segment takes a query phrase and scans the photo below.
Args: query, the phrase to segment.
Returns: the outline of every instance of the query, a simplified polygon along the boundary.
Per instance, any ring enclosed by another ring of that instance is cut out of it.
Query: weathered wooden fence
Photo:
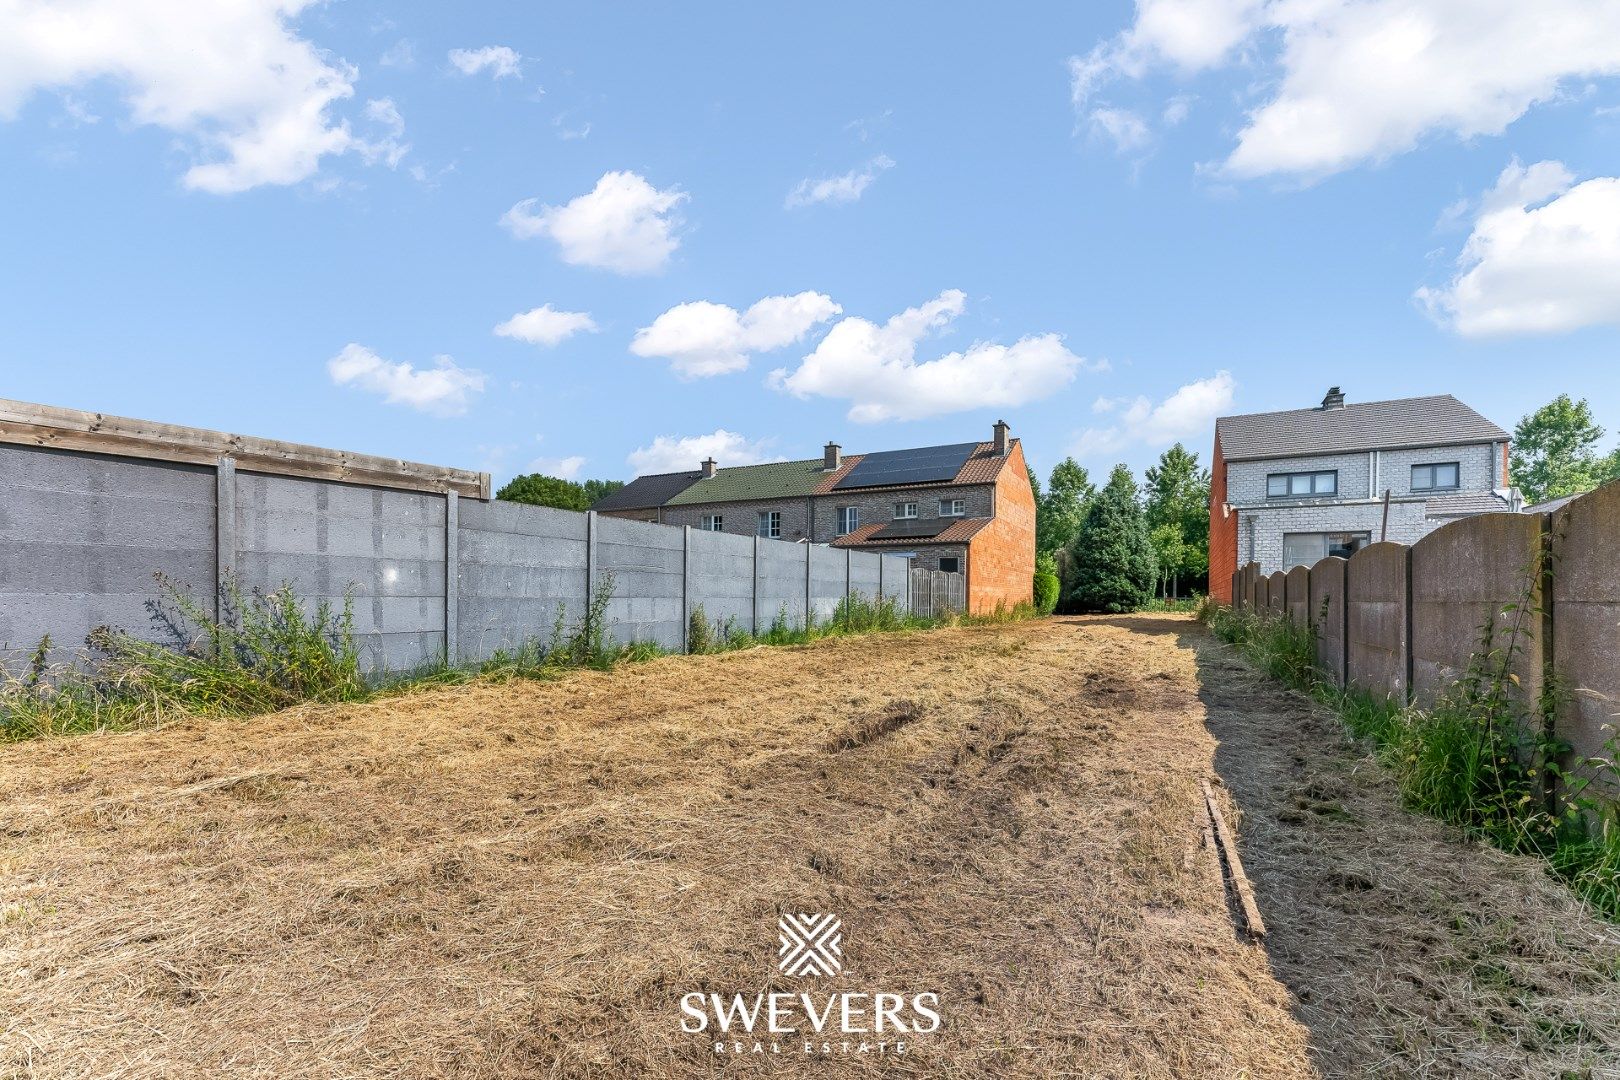
[[[914,567],[910,571],[910,606],[913,614],[926,617],[938,617],[964,612],[966,605],[965,579],[963,574]]]
[[[1253,562],[1239,569],[1232,578],[1236,607],[1315,626],[1318,663],[1335,683],[1406,703],[1427,704],[1465,673],[1474,657],[1496,650],[1512,672],[1523,707],[1533,715],[1550,680],[1558,687],[1552,719],[1554,734],[1570,744],[1576,757],[1606,756],[1620,720],[1620,538],[1620,485],[1617,481],[1546,514],[1493,514],[1461,519],[1430,534],[1411,547],[1390,543],[1369,544],[1347,560],[1334,557],[1266,577]]]

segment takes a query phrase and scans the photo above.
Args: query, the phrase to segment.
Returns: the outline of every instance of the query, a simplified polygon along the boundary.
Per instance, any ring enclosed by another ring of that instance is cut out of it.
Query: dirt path
[[[1396,809],[1387,786],[1308,706],[1259,683],[1184,618],[1065,620],[669,660],[565,680],[433,691],[363,706],[296,710],[247,723],[203,722],[153,733],[0,746],[0,1076],[1081,1076],[1538,1075],[1615,1065],[1620,934],[1588,918],[1533,866],[1463,844]],[[907,1036],[904,1054],[778,1037],[780,1052],[716,1054],[711,1035],[683,1032],[683,994],[937,993],[940,1030]],[[1272,935],[1263,949],[1235,934],[1218,872],[1200,843],[1198,780],[1220,775]],[[775,969],[780,912],[833,912],[844,920],[842,972],[792,979]]]

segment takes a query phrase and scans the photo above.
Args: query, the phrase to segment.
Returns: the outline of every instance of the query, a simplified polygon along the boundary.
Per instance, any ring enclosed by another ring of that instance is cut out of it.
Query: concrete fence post
[[[596,579],[597,511],[586,511],[585,596],[586,611],[589,612],[594,598]]]
[[[812,557],[811,549],[813,545],[808,542],[804,544],[805,560],[804,587],[804,629],[808,632],[811,626],[812,604]]]
[[[852,549],[845,548],[845,589],[844,594],[847,607],[852,594]]]
[[[234,458],[222,455],[216,461],[216,563],[214,604],[216,621],[222,623],[235,615],[225,598],[236,581],[236,470]]]
[[[1412,548],[1405,545],[1402,549],[1403,555],[1404,614],[1402,673],[1404,683],[1403,704],[1410,705],[1414,702],[1413,678],[1414,672],[1414,640],[1412,557]]]
[[[692,562],[691,555],[693,530],[689,524],[683,527],[682,566],[682,604],[681,647],[683,653],[691,652],[690,629],[693,611],[692,594]]]
[[[459,663],[458,632],[459,581],[459,493],[451,489],[445,495],[445,582],[444,586],[445,652],[446,662],[451,665]]]
[[[886,559],[881,550],[876,554],[879,559],[878,576],[878,600],[881,602],[886,602],[886,582],[885,577],[886,563]]]
[[[760,617],[759,603],[760,599],[760,572],[761,538],[756,534],[753,539],[752,602],[751,600],[752,622],[751,632],[754,636],[758,636]]]

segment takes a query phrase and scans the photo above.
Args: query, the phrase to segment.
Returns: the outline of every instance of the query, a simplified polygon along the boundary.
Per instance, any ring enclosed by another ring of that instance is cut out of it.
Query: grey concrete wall
[[[789,628],[799,628],[804,625],[805,611],[807,555],[809,545],[761,541],[755,571],[759,630],[764,633],[781,617]]]
[[[1347,683],[1379,697],[1390,697],[1404,703],[1407,694],[1408,604],[1408,548],[1395,543],[1375,543],[1353,554],[1347,567],[1346,672]]]
[[[689,559],[692,608],[701,605],[709,623],[719,629],[728,623],[746,632],[754,633],[754,557],[755,541],[753,537],[693,530],[689,535],[692,543]]]
[[[1552,516],[1550,536],[1554,557],[1552,581],[1553,665],[1565,692],[1556,717],[1555,731],[1572,745],[1574,758],[1615,757],[1614,744],[1606,745],[1616,734],[1615,725],[1620,724],[1620,575],[1616,571],[1620,532],[1620,485],[1617,481],[1568,504]],[[1609,782],[1620,786],[1611,773]]]
[[[1312,609],[1309,616],[1316,620],[1317,634],[1316,651],[1318,664],[1337,687],[1343,687],[1345,678],[1346,616],[1345,596],[1347,560],[1337,557],[1330,557],[1319,561],[1309,571]]]
[[[297,478],[236,473],[234,550],[237,581],[244,590],[270,591],[286,583],[308,605],[326,601],[340,612],[346,595],[353,599],[354,631],[366,671],[402,671],[440,660],[445,648],[446,501],[442,495],[389,490]]]
[[[611,636],[620,642],[649,641],[675,652],[684,648],[685,618],[685,567],[684,530],[637,521],[599,517],[595,529],[594,573],[598,582],[605,585],[611,574],[612,596],[606,605],[605,620]]]
[[[1285,607],[1288,618],[1300,626],[1308,626],[1314,616],[1314,601],[1311,594],[1310,583],[1310,568],[1302,565],[1290,569],[1285,576]]]
[[[47,634],[63,661],[81,649],[88,632],[105,624],[158,641],[173,640],[163,627],[153,623],[147,605],[159,596],[154,574],[159,571],[211,609],[215,587],[215,473],[213,468],[152,462],[17,446],[0,446],[0,662],[10,667],[25,661]]]
[[[485,660],[499,651],[514,651],[531,640],[544,649],[552,635],[560,607],[566,627],[577,626],[586,609],[586,518],[583,514],[506,502],[463,499],[458,500],[458,660]]]
[[[1517,688],[1523,706],[1530,708],[1540,695],[1543,665],[1541,617],[1528,608],[1540,608],[1539,576],[1544,516],[1503,513],[1461,519],[1438,530],[1411,547],[1412,698],[1417,704],[1428,705],[1467,670],[1472,656],[1507,649],[1516,625],[1522,629],[1510,670],[1520,678]]]
[[[48,633],[71,659],[93,626],[111,625],[165,642],[174,635],[153,621],[148,606],[159,594],[155,571],[184,587],[211,613],[222,574],[249,594],[289,586],[310,607],[327,600],[337,614],[351,597],[356,635],[367,671],[402,671],[441,660],[476,662],[529,643],[548,647],[560,616],[565,634],[583,623],[590,581],[615,584],[605,615],[609,636],[683,649],[691,608],[701,604],[712,623],[763,633],[783,609],[791,626],[803,626],[808,609],[825,622],[850,591],[908,602],[908,559],[695,530],[523,505],[240,471],[226,458],[216,467],[165,464],[86,453],[0,445],[0,661],[15,668]]]

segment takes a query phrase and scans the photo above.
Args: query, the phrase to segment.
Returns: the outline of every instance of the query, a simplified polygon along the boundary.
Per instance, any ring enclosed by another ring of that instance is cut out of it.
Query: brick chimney
[[[716,461],[711,456],[702,462],[701,466],[702,476],[705,478],[711,478],[715,476],[716,470]]]
[[[841,448],[839,444],[829,441],[824,448],[824,471],[831,472],[838,470],[842,463]]]
[[[1320,408],[1325,411],[1344,408],[1345,402],[1345,395],[1338,386],[1332,386],[1324,398]]]
[[[997,455],[1005,457],[1010,452],[1009,425],[1003,420],[998,420],[993,427],[993,438],[994,450]]]

